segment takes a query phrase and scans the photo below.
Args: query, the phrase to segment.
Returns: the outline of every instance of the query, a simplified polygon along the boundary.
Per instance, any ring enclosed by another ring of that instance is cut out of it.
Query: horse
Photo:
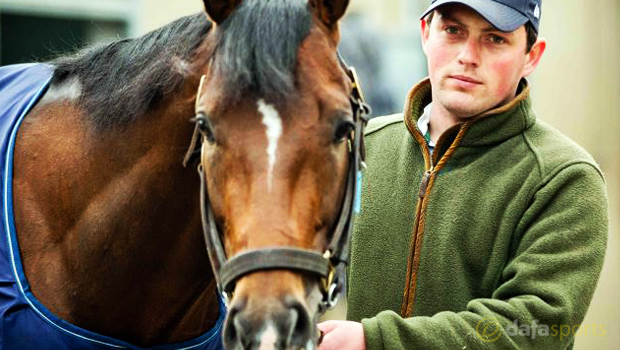
[[[184,17],[141,37],[95,47],[49,62],[49,85],[41,89],[36,102],[16,125],[8,145],[13,150],[7,165],[5,203],[12,217],[6,220],[9,241],[14,281],[0,279],[0,287],[13,283],[36,313],[27,320],[42,319],[59,334],[59,344],[39,342],[29,330],[16,335],[15,320],[7,321],[13,306],[3,306],[3,339],[20,338],[25,348],[168,349],[220,348],[222,342],[226,349],[314,349],[318,343],[317,318],[333,302],[340,285],[338,270],[346,260],[347,240],[363,152],[362,135],[367,111],[355,76],[338,57],[339,25],[349,0],[203,0],[205,12]]]

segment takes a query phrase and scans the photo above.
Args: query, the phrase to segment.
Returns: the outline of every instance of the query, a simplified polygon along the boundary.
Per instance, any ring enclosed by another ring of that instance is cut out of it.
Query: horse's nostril
[[[223,335],[223,339],[224,343],[226,349],[237,349],[240,345],[243,348],[247,347],[243,343],[247,337],[241,321],[241,312],[245,306],[245,303],[237,302],[230,306],[225,324]]]
[[[289,310],[290,317],[288,326],[290,330],[289,334],[288,345],[292,345],[301,347],[305,347],[306,344],[311,337],[311,322],[309,313],[304,305],[296,299],[288,297],[285,303]]]

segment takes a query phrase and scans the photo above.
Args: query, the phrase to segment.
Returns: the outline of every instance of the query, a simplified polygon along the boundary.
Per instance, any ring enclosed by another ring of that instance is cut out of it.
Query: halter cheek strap
[[[198,143],[200,135],[200,126],[197,122],[196,117],[190,120],[196,123],[190,144],[182,163],[183,167],[187,167],[187,164],[193,159],[201,153],[198,149]],[[195,107],[196,115],[198,115],[200,110],[199,108],[200,102],[200,97],[202,94],[204,83],[206,79],[206,75],[202,75],[200,80],[197,94],[196,98]]]

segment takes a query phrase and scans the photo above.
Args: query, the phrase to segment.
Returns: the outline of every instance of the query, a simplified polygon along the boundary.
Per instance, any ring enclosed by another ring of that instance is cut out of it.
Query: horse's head
[[[326,297],[332,265],[322,256],[342,249],[339,242],[327,249],[334,236],[346,235],[351,204],[348,198],[354,185],[356,159],[353,137],[357,122],[351,100],[354,84],[338,59],[337,46],[339,38],[338,23],[348,4],[348,0],[204,0],[206,12],[217,25],[204,46],[202,71],[205,77],[201,82],[196,103],[197,119],[202,136],[202,164],[206,189],[204,196],[206,233],[212,262],[221,287],[232,296],[224,334],[225,345],[230,349],[289,349],[312,348],[317,340],[316,324]],[[226,258],[236,262],[224,264]],[[289,251],[282,247],[301,249]]]

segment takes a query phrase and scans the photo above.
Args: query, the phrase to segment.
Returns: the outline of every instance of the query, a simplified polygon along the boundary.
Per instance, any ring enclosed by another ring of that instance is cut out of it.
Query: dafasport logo
[[[497,340],[504,334],[511,337],[527,337],[533,339],[540,337],[546,337],[550,336],[562,339],[571,336],[606,336],[605,325],[599,325],[594,323],[589,325],[552,325],[540,324],[537,320],[533,320],[531,324],[519,324],[518,320],[503,327],[497,319],[491,317],[482,319],[477,323],[476,330],[478,338],[485,342],[493,342]]]
[[[487,342],[493,342],[500,338],[502,334],[502,328],[500,323],[494,318],[482,318],[478,323],[476,329],[477,335],[482,341]]]

